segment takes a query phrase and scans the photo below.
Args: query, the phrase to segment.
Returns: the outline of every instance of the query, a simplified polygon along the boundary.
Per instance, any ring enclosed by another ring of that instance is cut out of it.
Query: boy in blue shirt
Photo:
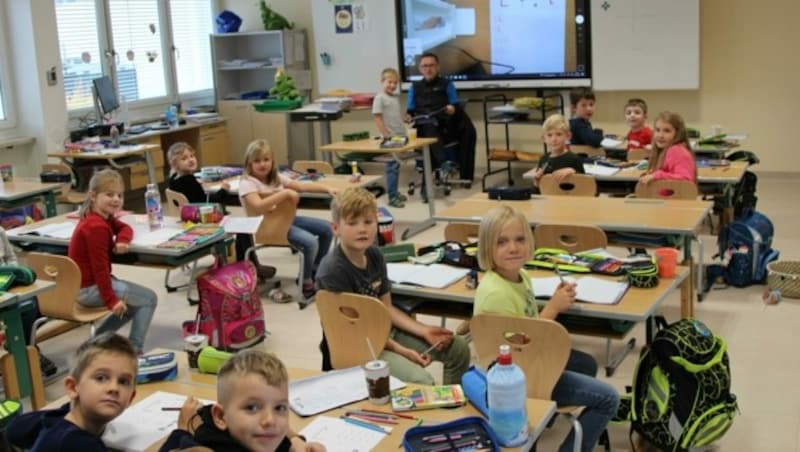
[[[88,340],[79,347],[76,353],[76,363],[71,373],[65,380],[66,391],[71,401],[58,409],[38,411],[22,415],[10,423],[6,431],[10,444],[35,452],[78,451],[87,452],[107,450],[101,438],[107,424],[117,417],[129,406],[135,395],[135,387],[138,364],[137,353],[130,341],[122,336],[108,332]]]
[[[573,116],[569,122],[571,134],[572,132],[571,144],[576,145],[588,145],[594,147],[600,147],[603,137],[603,133],[602,129],[593,129],[590,121],[593,115],[595,103],[595,93],[589,88],[575,88],[570,93],[570,99]]]

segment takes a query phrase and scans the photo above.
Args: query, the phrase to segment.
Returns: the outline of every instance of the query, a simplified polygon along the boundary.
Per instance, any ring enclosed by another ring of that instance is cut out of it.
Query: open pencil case
[[[434,425],[413,427],[405,433],[402,444],[406,452],[437,452],[460,451],[488,451],[497,452],[501,450],[497,438],[485,419],[481,417],[473,416],[458,419],[448,422]]]

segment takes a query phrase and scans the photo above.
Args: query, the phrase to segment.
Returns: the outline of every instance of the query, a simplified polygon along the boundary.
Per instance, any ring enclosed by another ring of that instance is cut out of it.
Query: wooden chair
[[[640,161],[645,159],[649,157],[650,151],[645,149],[632,149],[627,151],[627,161]]]
[[[445,241],[455,241],[461,243],[469,243],[470,241],[474,241],[478,238],[479,225],[474,223],[449,223],[445,226],[444,235]]]
[[[298,160],[293,163],[292,170],[304,173],[308,173],[312,172],[320,174],[325,174],[329,175],[334,174],[334,170],[331,164],[327,162],[323,161],[313,160]]]
[[[49,171],[61,173],[70,174],[72,182],[63,184],[59,194],[56,198],[56,202],[60,204],[66,204],[74,206],[83,204],[87,197],[87,193],[72,191],[72,183],[77,178],[69,165],[62,163],[44,163],[42,166],[42,171],[45,172]]]
[[[597,148],[587,145],[570,145],[569,150],[575,154],[580,155],[584,155],[588,157],[605,157],[607,152],[602,148]]]
[[[164,207],[164,212],[167,216],[180,217],[180,213],[181,209],[184,205],[189,204],[189,201],[185,194],[168,188],[165,189],[166,203]]]
[[[471,322],[472,337],[479,364],[484,370],[496,358],[500,345],[510,345],[513,361],[525,372],[528,398],[551,400],[554,387],[565,368],[570,354],[571,340],[567,331],[562,325],[554,321],[542,319],[481,314],[474,317]],[[574,413],[579,407],[559,407],[558,412],[570,416],[575,432],[575,450],[580,450],[582,435],[581,426]]]
[[[31,405],[34,411],[41,409],[46,405],[45,390],[40,365],[39,351],[35,346],[30,345],[26,347],[27,359],[29,363],[29,367],[31,387]],[[15,361],[12,353],[4,353],[0,358],[0,371],[3,377],[3,385],[5,398],[20,400],[21,396]]]
[[[392,326],[389,309],[379,300],[375,298],[351,293],[335,293],[325,290],[320,290],[316,295],[317,309],[325,336],[329,347],[332,367],[337,369],[360,366],[373,359],[368,344],[368,340],[377,354],[385,348]]]
[[[580,174],[573,174],[565,178],[559,185],[552,174],[545,174],[539,182],[539,188],[542,195],[560,195],[583,196],[597,196],[597,183],[594,177],[590,175]]]
[[[288,232],[295,218],[297,207],[293,202],[285,201],[277,205],[275,209],[263,215],[263,219],[253,238],[254,245],[247,250],[248,259],[251,252],[255,253],[259,248],[274,247],[286,247],[298,251],[288,240]],[[298,252],[299,260],[299,270],[298,281],[302,284],[305,275],[303,273],[304,257],[302,252]],[[251,216],[258,215],[250,212],[245,208],[246,215]]]
[[[654,180],[647,184],[637,183],[635,189],[635,198],[654,198],[684,200],[695,200],[698,196],[698,190],[697,186],[694,182],[682,180]]]
[[[90,337],[95,333],[94,323],[110,313],[106,307],[96,308],[86,308],[79,304],[76,299],[81,283],[81,275],[79,267],[70,257],[43,253],[32,252],[27,255],[27,263],[36,273],[39,279],[55,282],[57,286],[52,290],[47,291],[38,295],[38,307],[42,317],[35,320],[31,330],[30,344],[32,345],[64,333],[85,324],[91,324]]]
[[[545,224],[543,223],[536,226],[534,230],[534,243],[536,248],[556,248],[565,250],[572,253],[598,248],[606,248],[608,243],[605,232],[601,229],[592,225],[579,225]]]

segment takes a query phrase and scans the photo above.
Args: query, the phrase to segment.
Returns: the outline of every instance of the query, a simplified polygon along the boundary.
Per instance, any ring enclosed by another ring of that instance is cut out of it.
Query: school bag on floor
[[[718,237],[719,256],[728,264],[724,266],[723,276],[727,284],[741,287],[764,283],[767,273],[767,264],[779,258],[779,251],[771,247],[774,234],[774,226],[767,216],[755,211],[750,211],[721,230]]]
[[[257,275],[255,265],[248,260],[220,266],[216,266],[201,275],[197,279],[199,301],[197,321],[186,321],[183,325],[183,335],[195,334],[195,330],[209,338],[209,344],[216,348],[231,351],[237,351],[255,345],[264,339],[266,333],[263,309],[257,290]]]
[[[738,409],[735,395],[730,392],[731,378],[726,342],[720,337],[714,334],[701,321],[694,319],[682,319],[659,330],[652,343],[644,347],[635,370],[630,394],[621,399],[617,420],[627,420],[631,422],[631,435],[634,430],[660,450],[667,451],[690,451],[703,449],[719,439],[731,426]]]

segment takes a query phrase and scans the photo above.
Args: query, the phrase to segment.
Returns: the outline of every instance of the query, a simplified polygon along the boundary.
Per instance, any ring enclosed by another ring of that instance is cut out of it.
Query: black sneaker
[[[260,279],[270,279],[274,277],[276,273],[276,268],[272,266],[261,265],[256,265],[257,274]]]
[[[44,355],[40,353],[39,355],[40,367],[43,377],[49,377],[57,373],[58,369],[54,362],[52,361]]]

